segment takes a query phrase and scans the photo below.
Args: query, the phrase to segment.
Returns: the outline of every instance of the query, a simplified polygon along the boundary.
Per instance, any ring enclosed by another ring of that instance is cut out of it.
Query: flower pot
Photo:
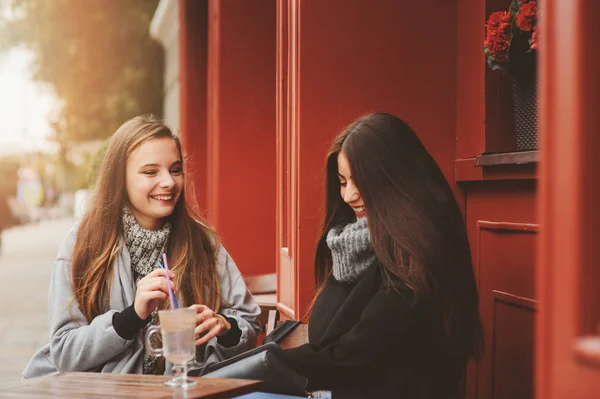
[[[537,95],[537,82],[535,73],[527,76],[515,76],[513,80],[514,118],[515,123],[517,151],[529,151],[538,149],[538,118]]]

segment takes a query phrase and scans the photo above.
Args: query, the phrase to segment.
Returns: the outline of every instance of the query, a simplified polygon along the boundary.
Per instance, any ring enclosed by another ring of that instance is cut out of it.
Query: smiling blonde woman
[[[156,310],[169,306],[166,272],[157,265],[163,252],[168,257],[173,285],[179,304],[197,310],[196,359],[202,364],[217,362],[254,347],[259,329],[256,319],[261,311],[250,294],[236,265],[222,245],[216,233],[194,212],[193,193],[186,178],[184,160],[179,138],[159,120],[151,116],[141,116],[125,122],[111,138],[89,206],[80,223],[72,229],[62,246],[54,264],[49,293],[50,342],[35,354],[23,372],[23,377],[28,378],[68,371],[90,371],[116,373],[168,374],[172,369],[144,351],[143,334],[148,325],[157,323]]]

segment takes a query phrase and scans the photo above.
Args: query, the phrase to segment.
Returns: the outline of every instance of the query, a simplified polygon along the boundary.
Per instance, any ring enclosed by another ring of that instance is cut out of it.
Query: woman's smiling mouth
[[[161,201],[166,201],[166,202],[170,201],[175,197],[172,195],[151,195],[150,197],[153,199]]]

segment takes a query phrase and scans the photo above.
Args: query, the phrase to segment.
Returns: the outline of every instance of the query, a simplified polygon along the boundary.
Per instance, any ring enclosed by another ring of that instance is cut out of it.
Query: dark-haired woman
[[[482,342],[477,291],[463,218],[449,185],[436,163],[410,127],[397,117],[382,112],[357,119],[335,139],[327,158],[325,218],[316,254],[316,278],[319,288],[310,319],[308,344],[282,352],[283,360],[308,378],[310,390],[331,391],[334,399],[364,398],[441,399],[458,398],[458,384],[469,358],[478,359]]]

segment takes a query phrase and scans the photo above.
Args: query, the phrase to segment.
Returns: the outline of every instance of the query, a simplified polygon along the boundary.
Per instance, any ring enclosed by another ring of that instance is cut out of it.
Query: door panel
[[[535,290],[534,270],[535,264],[535,248],[539,232],[535,211],[536,181],[516,181],[481,181],[466,186],[467,201],[466,212],[467,227],[480,296],[480,309],[485,337],[484,356],[479,363],[471,363],[467,372],[467,399],[495,399],[533,399],[534,320],[537,308]]]
[[[486,334],[485,357],[480,367],[479,398],[510,399],[532,399],[533,373],[533,332],[535,306],[534,295],[534,260],[537,225],[522,223],[478,221],[479,234],[478,247],[479,259],[480,303],[483,323]]]
[[[506,301],[506,295],[497,295],[494,299],[493,348],[492,359],[493,377],[491,397],[497,399],[533,399],[533,350],[534,328],[534,302],[530,300],[531,306],[523,306],[512,301]],[[479,397],[489,397],[485,395]]]

